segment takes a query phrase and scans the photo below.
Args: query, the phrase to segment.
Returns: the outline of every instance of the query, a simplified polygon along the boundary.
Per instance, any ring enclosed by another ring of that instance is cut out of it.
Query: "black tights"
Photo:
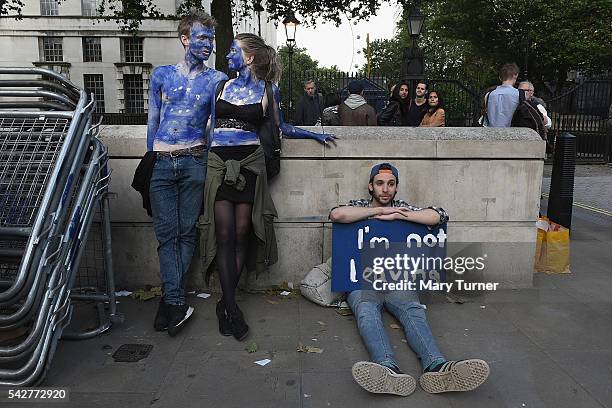
[[[247,241],[251,227],[251,218],[252,204],[248,203],[235,203],[225,200],[220,201],[216,201],[214,209],[215,214],[215,229],[217,249],[217,254],[216,256],[220,282],[223,294],[223,301],[228,312],[234,310],[236,306],[235,293],[245,261],[247,249]]]

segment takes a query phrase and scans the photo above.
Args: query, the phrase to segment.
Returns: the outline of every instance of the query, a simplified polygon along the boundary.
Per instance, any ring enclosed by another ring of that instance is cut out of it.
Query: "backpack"
[[[477,123],[483,127],[488,127],[489,125],[488,114],[488,99],[491,92],[496,89],[496,87],[492,87],[487,90],[483,96],[481,100],[481,110],[480,115],[477,121]]]
[[[544,123],[544,119],[540,111],[528,100],[521,100],[514,113],[512,118],[511,125],[513,127],[526,127],[535,130],[543,140],[547,141],[547,131]]]
[[[280,131],[274,119],[274,97],[271,82],[266,81],[266,92],[268,103],[263,122],[260,126],[257,133],[265,156],[266,170],[268,181],[280,172],[280,162],[281,146]],[[227,80],[219,82],[216,91],[215,102],[219,97]]]

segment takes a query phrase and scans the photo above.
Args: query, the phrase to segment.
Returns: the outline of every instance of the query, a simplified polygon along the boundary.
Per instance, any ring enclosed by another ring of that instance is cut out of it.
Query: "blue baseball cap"
[[[399,183],[399,174],[397,168],[390,163],[381,163],[374,166],[371,169],[369,182],[371,183],[376,175],[382,173],[386,173],[394,175],[396,179],[396,183]]]

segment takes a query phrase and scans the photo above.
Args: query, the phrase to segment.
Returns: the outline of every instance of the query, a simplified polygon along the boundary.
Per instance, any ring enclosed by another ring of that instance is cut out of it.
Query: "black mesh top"
[[[261,103],[238,105],[233,104],[222,99],[218,99],[216,103],[216,108],[215,117],[218,119],[232,119],[247,123],[255,128],[259,128],[264,118],[264,114],[263,107]]]

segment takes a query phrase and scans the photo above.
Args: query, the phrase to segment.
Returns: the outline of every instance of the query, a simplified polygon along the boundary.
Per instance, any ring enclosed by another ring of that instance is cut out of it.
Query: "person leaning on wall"
[[[443,107],[443,101],[438,91],[434,90],[430,90],[428,98],[428,108],[427,112],[423,118],[421,122],[420,127],[445,127],[445,111]]]

